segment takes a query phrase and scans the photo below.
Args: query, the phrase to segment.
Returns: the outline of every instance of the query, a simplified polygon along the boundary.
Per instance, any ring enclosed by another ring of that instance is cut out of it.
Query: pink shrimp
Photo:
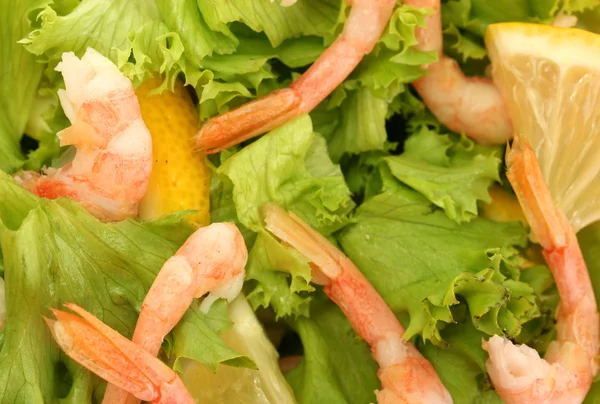
[[[543,253],[555,279],[561,300],[557,316],[557,340],[550,344],[544,361],[535,350],[525,346],[515,346],[506,338],[494,336],[482,346],[489,352],[487,368],[495,388],[507,404],[546,403],[582,403],[597,372],[597,358],[599,346],[600,326],[595,297],[589,276],[574,230],[563,213],[554,205],[534,152],[527,140],[517,137],[507,155],[508,177],[515,190],[533,233],[543,248]]]
[[[480,143],[489,144],[503,144],[512,137],[512,125],[507,109],[499,91],[490,80],[482,78],[466,77],[456,62],[443,54],[443,38],[440,0],[405,0],[404,4],[420,8],[430,8],[435,11],[427,19],[425,28],[417,28],[416,33],[418,44],[416,48],[422,51],[435,51],[438,55],[438,61],[425,67],[428,71],[426,75],[412,84],[430,110],[438,120],[454,132],[463,133]]]
[[[185,396],[181,382],[172,385],[173,377],[166,377],[161,367],[147,357],[156,358],[164,338],[179,321],[194,299],[209,293],[202,303],[201,310],[206,312],[217,298],[225,298],[230,301],[240,293],[244,278],[247,253],[243,237],[235,225],[228,223],[214,223],[195,232],[177,252],[163,266],[144,300],[132,341],[124,342],[122,337],[97,320],[93,321],[87,316],[69,306],[72,310],[78,312],[91,325],[87,327],[79,326],[81,320],[75,321],[76,316],[66,317],[64,313],[57,312],[57,319],[66,331],[57,332],[55,325],[51,324],[55,338],[68,355],[109,382],[103,402],[111,404],[137,402],[141,399],[151,401],[146,398],[151,392],[154,402],[178,402],[176,398]],[[144,365],[161,377],[144,379],[134,365],[139,358]],[[99,342],[85,345],[72,343],[88,340]],[[112,340],[118,351],[111,351],[107,345]],[[125,381],[115,380],[115,373],[125,377]],[[111,360],[101,360],[105,356]],[[172,398],[164,396],[168,392]],[[141,389],[139,385],[145,386],[145,390]],[[130,392],[135,398],[128,397]]]
[[[61,146],[74,145],[77,151],[73,161],[60,169],[46,169],[43,175],[32,172],[23,172],[16,175],[17,180],[27,189],[39,196],[51,199],[66,196],[77,201],[92,214],[102,220],[114,221],[137,215],[138,204],[145,194],[150,177],[152,161],[152,149],[151,136],[142,119],[138,102],[131,83],[112,62],[93,49],[89,47],[80,61],[72,52],[65,53],[56,69],[62,72],[67,90],[58,92],[61,104],[72,125],[58,133]]]
[[[285,89],[275,91],[268,95],[208,121],[196,136],[196,145],[209,153],[214,153],[271,130],[300,115],[311,111],[333,91],[354,69],[366,54],[372,50],[391,16],[395,2],[390,0],[353,0],[351,13],[341,35],[302,76]],[[512,137],[512,125],[501,95],[490,80],[482,78],[467,78],[460,69],[457,63],[443,54],[443,38],[440,8],[440,0],[406,0],[405,4],[415,7],[433,9],[433,14],[427,18],[426,27],[416,29],[419,50],[437,52],[439,61],[426,67],[427,75],[412,84],[433,114],[445,125],[455,132],[464,133],[478,142],[488,144],[502,144]]]
[[[382,298],[350,260],[324,237],[294,215],[286,212],[275,205],[267,205],[264,209],[266,228],[284,242],[292,246],[311,261],[313,269],[313,281],[325,284],[324,291],[342,310],[359,336],[369,344],[380,367],[378,375],[383,389],[377,393],[378,403],[409,403],[413,404],[424,403],[452,403],[452,398],[441,382],[433,367],[412,344],[403,339],[404,330],[394,314]]]
[[[337,86],[343,82],[359,63],[365,55],[371,51],[380,37],[391,16],[396,0],[351,0],[352,8],[342,33],[335,41],[303,75],[291,84],[289,88],[279,90],[210,120],[204,125],[196,136],[196,145],[210,153],[214,153],[271,130],[298,116],[311,111],[333,91]]]
[[[195,402],[175,372],[162,362],[141,347],[130,341],[75,304],[66,303],[65,306],[80,316],[58,310],[52,310],[57,320],[45,318],[53,336],[63,351],[71,358],[104,379],[130,392],[138,399],[159,404],[191,404]]]

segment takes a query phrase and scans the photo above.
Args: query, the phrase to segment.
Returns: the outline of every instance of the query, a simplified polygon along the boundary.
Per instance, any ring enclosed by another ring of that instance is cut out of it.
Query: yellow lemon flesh
[[[523,223],[527,223],[520,205],[516,197],[508,191],[498,185],[494,185],[489,191],[490,196],[492,200],[489,204],[484,204],[482,208],[482,216],[487,219],[499,222],[507,222],[520,221]]]
[[[197,227],[208,224],[210,220],[209,213],[210,172],[203,155],[193,152],[191,140],[199,128],[197,113],[191,98],[181,83],[177,83],[173,92],[165,91],[158,95],[150,95],[151,91],[160,86],[161,81],[157,79],[144,82],[136,92],[138,97],[143,118],[152,136],[154,161],[152,176],[147,194],[140,206],[140,217],[144,219],[155,219],[166,213],[190,209],[199,210],[188,219]],[[215,374],[197,362],[183,359],[182,364],[184,371],[180,377],[196,401],[203,403],[226,404],[244,403],[251,404],[294,404],[295,400],[292,391],[278,367],[278,354],[266,335],[260,323],[244,297],[240,296],[228,306],[230,317],[234,324],[231,330],[222,335],[223,340],[234,349],[254,360],[260,370],[224,366],[219,366]]]
[[[194,151],[192,145],[192,139],[199,129],[198,115],[191,98],[182,84],[177,82],[173,91],[166,90],[159,94],[151,95],[151,91],[159,87],[162,81],[158,79],[151,79],[146,81],[136,90],[143,119],[152,136],[153,154],[153,169],[147,193],[140,205],[140,218],[145,219],[154,219],[168,213],[191,209],[199,211],[188,217],[189,222],[196,227],[209,224],[209,212],[210,172],[203,155]]]
[[[576,231],[600,219],[600,112],[600,35],[573,28],[561,28],[537,24],[513,23],[490,24],[486,33],[486,43],[492,64],[493,79],[507,104],[513,123],[515,135],[528,139],[536,154],[544,177],[556,205],[564,212]]]

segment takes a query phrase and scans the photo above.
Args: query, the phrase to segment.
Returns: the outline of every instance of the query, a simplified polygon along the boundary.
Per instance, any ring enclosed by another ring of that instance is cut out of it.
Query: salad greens
[[[244,235],[249,251],[245,291],[253,309],[267,313],[300,337],[303,362],[286,375],[299,403],[372,403],[380,385],[369,347],[358,338],[341,312],[311,281],[311,268],[304,257],[265,231],[260,207],[271,201],[293,212],[333,241],[351,258],[399,317],[412,341],[432,363],[456,403],[501,403],[487,376],[481,341],[496,333],[544,351],[555,333],[553,321],[559,299],[550,272],[544,265],[532,265],[525,259],[530,243],[527,230],[519,222],[497,223],[480,217],[481,204],[492,201],[487,189],[502,181],[503,147],[483,147],[442,127],[408,86],[425,73],[419,66],[436,61],[436,54],[416,51],[415,27],[424,26],[429,11],[403,5],[399,2],[381,40],[346,81],[316,109],[259,138],[212,157],[211,220],[236,222]],[[65,302],[76,302],[124,335],[130,338],[144,296],[165,260],[172,255],[192,231],[183,220],[185,211],[149,223],[132,219],[104,225],[68,198],[51,201],[37,198],[20,187],[9,175],[23,168],[36,170],[59,164],[66,157],[54,134],[70,124],[58,104],[57,90],[65,85],[54,68],[65,51],[80,55],[90,46],[109,58],[137,85],[155,74],[165,78],[161,92],[181,78],[196,95],[201,121],[290,83],[330,45],[344,25],[350,8],[344,0],[300,0],[290,8],[268,0],[152,0],[0,0],[0,81],[0,272],[6,284],[7,322],[0,334],[0,403],[80,403],[100,400],[104,383],[64,355],[54,343],[42,317]],[[458,60],[465,72],[483,74],[487,61],[482,37],[488,24],[501,21],[550,22],[559,13],[575,13],[591,28],[600,18],[597,0],[447,0],[442,7],[446,52]],[[205,316],[194,303],[164,343],[162,357],[180,371],[180,358],[195,359],[214,371],[219,365],[255,367],[254,361],[230,348],[219,336],[231,326],[225,302],[219,300]],[[596,290],[600,290],[600,260],[594,247],[600,238],[600,228],[595,225],[581,232],[580,239]],[[587,402],[600,400],[600,387],[594,385]],[[23,139],[34,140],[38,148],[22,148]]]
[[[66,199],[51,201],[37,198],[21,187],[9,176],[0,171],[0,243],[3,252],[8,322],[2,332],[3,337],[0,347],[0,397],[2,402],[45,403],[60,400],[75,403],[88,402],[98,391],[99,379],[68,358],[53,341],[42,316],[51,316],[49,308],[60,308],[65,301],[80,304],[111,327],[130,338],[133,332],[142,301],[159,269],[192,232],[182,219],[186,213],[174,214],[154,222],[144,223],[128,220],[114,224],[104,224],[92,217],[73,201]],[[221,363],[237,366],[253,366],[252,361],[233,351],[217,335],[229,327],[225,305],[219,301],[206,316],[192,306],[173,333],[170,343],[175,357],[193,358],[212,368]]]

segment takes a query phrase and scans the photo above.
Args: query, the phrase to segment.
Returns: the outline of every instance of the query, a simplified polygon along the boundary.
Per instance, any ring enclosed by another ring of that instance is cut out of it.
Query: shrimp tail
[[[375,359],[381,367],[378,374],[382,384],[382,390],[377,393],[378,403],[452,403],[452,399],[430,363],[425,359],[413,345],[403,339],[404,330],[392,311],[374,288],[350,260],[328,240],[297,217],[273,204],[268,204],[262,209],[267,229],[284,242],[290,245],[311,261],[313,271],[318,270],[327,296],[340,307],[357,333],[371,348]]]
[[[195,139],[196,146],[208,153],[215,153],[271,130],[293,118],[301,113],[297,107],[299,103],[298,96],[293,89],[288,88],[275,91],[269,95],[246,104],[230,112],[212,119],[202,126]]]
[[[76,314],[66,312],[58,310],[52,310],[56,320],[45,318],[53,336],[58,344],[69,357],[104,379],[131,393],[138,399],[155,403],[169,404],[194,402],[176,373],[158,359],[150,355],[142,348],[127,339],[75,304],[69,303],[64,305]]]

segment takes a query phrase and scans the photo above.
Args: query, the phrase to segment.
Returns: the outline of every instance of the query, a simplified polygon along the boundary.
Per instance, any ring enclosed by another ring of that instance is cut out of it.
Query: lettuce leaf
[[[452,349],[443,349],[430,344],[425,344],[418,339],[416,345],[421,352],[432,364],[443,383],[449,391],[456,403],[504,404],[504,402],[493,389],[485,365],[487,354],[481,347],[481,340],[489,337],[474,328],[470,323],[462,325],[450,325],[442,331],[442,337]]]
[[[286,374],[286,378],[294,390],[297,401],[301,404],[324,403],[338,404],[353,403],[368,403],[376,401],[374,391],[381,388],[377,375],[378,366],[373,359],[368,345],[358,337],[339,308],[325,297],[322,293],[317,293],[310,307],[311,314],[310,318],[300,317],[290,322],[301,338],[304,348],[304,359],[298,367]]]
[[[329,152],[334,162],[339,162],[345,154],[355,154],[376,150],[384,150],[387,144],[386,120],[393,113],[399,113],[401,108],[405,108],[405,103],[389,103],[407,92],[407,84],[421,77],[425,72],[420,68],[421,64],[434,62],[437,57],[434,53],[419,52],[412,47],[417,44],[415,33],[416,26],[424,26],[429,10],[400,5],[395,10],[382,37],[371,54],[367,55],[347,80],[335,91],[331,97],[311,113],[317,131],[327,139]]]
[[[278,128],[242,149],[228,159],[217,169],[217,173],[226,176],[233,184],[233,198],[239,220],[244,226],[256,232],[263,228],[260,207],[268,202],[274,202],[296,214],[316,229],[328,234],[342,227],[347,219],[347,215],[354,207],[339,166],[333,164],[328,156],[324,139],[313,133],[310,117],[304,115]]]
[[[331,30],[335,23],[341,4],[339,0],[311,0],[299,1],[289,7],[282,7],[278,2],[247,0],[241,0],[234,2],[223,0],[209,1],[199,0],[198,5],[210,28],[214,31],[221,32],[227,35],[233,35],[228,24],[234,22],[242,22],[256,32],[264,32],[274,48],[287,39],[302,36],[323,36]]]
[[[42,76],[43,65],[35,62],[35,57],[27,52],[17,41],[24,37],[31,30],[28,15],[43,4],[43,0],[18,1],[16,2],[5,0],[0,3],[0,7],[3,11],[0,16],[0,80],[0,170],[11,172],[18,170],[23,165],[25,158],[20,147],[20,140],[23,134],[36,93],[36,89]]]
[[[325,234],[330,234],[346,224],[348,216],[354,205],[340,168],[332,163],[327,153],[325,140],[313,132],[310,117],[304,115],[280,127],[226,158],[216,170],[215,191],[211,199],[219,205],[213,207],[213,219],[233,219],[251,232],[258,233],[256,237],[245,237],[251,248],[247,270],[249,284],[247,291],[248,299],[255,309],[260,306],[272,306],[278,317],[292,315],[308,315],[309,293],[314,289],[309,285],[310,271],[305,260],[291,249],[282,245],[265,231],[260,209],[265,203],[274,202],[296,214],[312,226]]]
[[[500,147],[487,147],[479,145],[464,136],[457,140],[447,135],[440,135],[427,127],[423,127],[407,139],[404,145],[404,151],[401,155],[385,157],[385,161],[396,178],[424,195],[434,204],[443,209],[448,217],[459,223],[468,221],[477,216],[477,201],[491,202],[488,189],[494,181],[500,181],[499,170],[502,155]]]
[[[309,304],[311,300],[310,293],[316,289],[310,285],[311,271],[306,259],[295,250],[280,243],[266,231],[261,231],[258,236],[249,256],[246,280],[249,284],[250,292],[247,297],[253,307],[272,307],[276,315],[276,318],[292,316],[309,316]]]
[[[500,22],[524,22],[551,23],[554,17],[560,13],[571,14],[587,11],[599,6],[596,0],[501,0],[492,2],[484,0],[450,0],[442,5],[442,15],[445,38],[444,45],[449,52],[461,57],[463,62],[473,59],[483,59],[488,55],[482,39],[488,25]]]
[[[453,318],[447,314],[455,302],[457,282],[465,282],[465,287],[473,282],[478,282],[497,290],[496,294],[490,294],[484,289],[474,291],[473,300],[467,303],[474,316],[482,316],[488,306],[505,307],[510,311],[514,309],[512,317],[525,321],[528,317],[521,317],[521,307],[514,308],[509,305],[506,293],[526,296],[530,299],[533,292],[519,284],[503,285],[488,255],[489,251],[508,251],[505,256],[514,255],[514,248],[524,246],[527,242],[527,232],[517,223],[496,223],[477,218],[467,223],[460,225],[446,217],[443,213],[422,200],[422,196],[413,191],[406,190],[399,192],[387,191],[368,200],[360,206],[352,223],[342,230],[339,239],[344,250],[396,313],[407,313],[411,318],[406,333],[406,339],[418,333],[428,338],[432,317],[453,323]],[[499,315],[492,310],[493,321],[482,320],[482,331],[502,333],[502,329],[494,319]],[[509,276],[518,278],[518,272],[512,271]],[[493,271],[480,271],[491,267]]]
[[[594,291],[598,307],[600,310],[600,252],[597,247],[600,242],[600,222],[596,222],[580,231],[578,235],[578,239],[586,262]],[[597,403],[600,399],[600,382],[596,381],[593,385],[584,402],[584,403],[588,404]]]
[[[4,277],[6,285],[7,317],[0,354],[0,396],[4,402],[51,403],[59,401],[69,403],[90,402],[92,395],[101,394],[101,381],[64,355],[53,341],[42,317],[51,315],[49,308],[60,308],[63,302],[73,302],[82,306],[127,337],[131,337],[143,298],[165,260],[173,254],[191,232],[184,220],[185,213],[171,215],[155,222],[143,223],[128,220],[114,224],[103,224],[91,216],[76,203],[68,199],[52,201],[37,198],[16,184],[10,176],[0,172],[0,241],[4,262]],[[194,315],[194,310],[186,315],[186,322],[172,335],[172,344],[176,353],[199,361],[212,368],[221,363],[250,366],[252,362],[230,348],[217,336],[227,319],[218,304],[208,315],[213,318],[220,318],[219,322]]]

